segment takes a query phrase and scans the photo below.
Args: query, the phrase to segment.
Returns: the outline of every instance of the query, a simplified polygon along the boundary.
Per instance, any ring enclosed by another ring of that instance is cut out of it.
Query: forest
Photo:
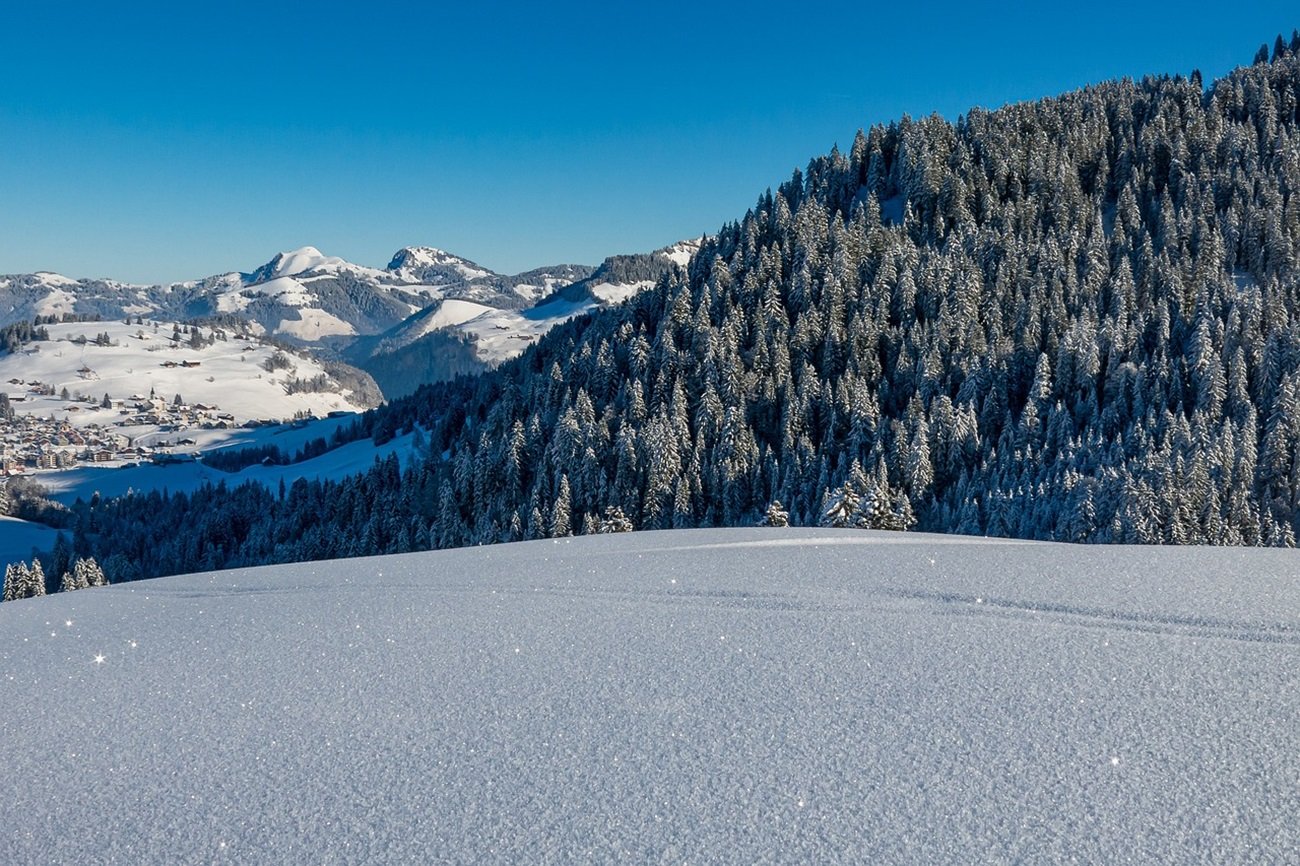
[[[934,116],[875,126],[809,164],[707,240],[684,273],[671,273],[624,304],[559,325],[521,357],[492,371],[429,386],[364,415],[364,431],[379,441],[416,429],[420,454],[406,466],[390,457],[359,477],[280,488],[215,486],[189,495],[154,493],[76,503],[71,531],[75,556],[96,558],[113,581],[233,566],[451,547],[597,531],[609,507],[638,529],[751,525],[776,512],[795,524],[825,524],[1103,543],[1294,545],[1300,523],[1300,38],[1295,33],[1207,88],[1199,73],[1103,83],[1054,98],[970,112],[953,122]]]

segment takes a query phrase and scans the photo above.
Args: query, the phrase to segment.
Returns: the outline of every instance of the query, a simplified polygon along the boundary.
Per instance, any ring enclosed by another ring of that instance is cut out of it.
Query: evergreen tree
[[[789,527],[789,514],[783,507],[779,499],[772,501],[767,507],[758,525],[770,527]]]

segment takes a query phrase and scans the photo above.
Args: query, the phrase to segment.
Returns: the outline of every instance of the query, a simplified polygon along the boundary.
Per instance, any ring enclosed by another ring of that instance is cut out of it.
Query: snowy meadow
[[[1289,550],[1089,547],[860,531],[754,529],[637,533],[188,575],[17,602],[0,606],[0,696],[8,722],[0,744],[0,860],[7,862],[719,862],[1293,862],[1300,854],[1300,753],[1300,564]]]

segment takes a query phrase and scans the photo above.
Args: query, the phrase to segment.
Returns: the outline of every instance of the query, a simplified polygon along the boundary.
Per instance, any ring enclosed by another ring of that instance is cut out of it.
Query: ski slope
[[[1076,547],[917,535],[797,529],[641,533],[183,576],[0,605],[0,700],[8,723],[0,744],[0,862],[487,862],[967,863],[982,862],[1298,862],[1300,842],[1300,562],[1293,551]]]

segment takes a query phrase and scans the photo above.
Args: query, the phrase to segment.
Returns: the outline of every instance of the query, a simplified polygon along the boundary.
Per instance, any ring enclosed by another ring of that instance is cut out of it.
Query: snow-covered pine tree
[[[79,558],[76,562],[74,568],[74,578],[80,588],[90,588],[108,585],[108,580],[103,570],[93,557],[83,559]]]
[[[572,535],[572,522],[570,484],[567,474],[561,476],[559,490],[552,511],[552,518],[550,528],[550,537],[555,538],[563,537]]]
[[[784,508],[779,499],[774,499],[767,507],[763,515],[760,519],[758,525],[768,527],[789,527],[789,513]]]
[[[20,564],[10,563],[6,565],[4,578],[3,595],[3,601],[7,602],[15,600],[20,597],[19,592],[25,579],[19,570]]]
[[[603,534],[627,532],[633,531],[633,525],[619,506],[607,506],[601,519],[598,532]]]

